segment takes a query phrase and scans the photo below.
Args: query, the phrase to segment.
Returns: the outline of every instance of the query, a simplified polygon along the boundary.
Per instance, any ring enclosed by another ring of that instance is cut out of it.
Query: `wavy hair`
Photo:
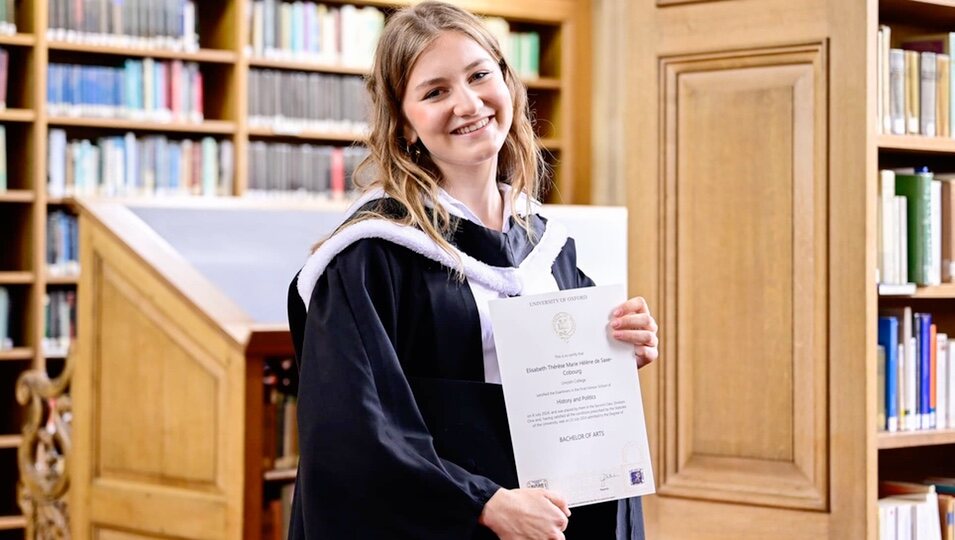
[[[530,236],[528,222],[518,214],[519,196],[525,193],[528,213],[531,201],[538,198],[541,174],[546,171],[532,124],[526,88],[505,60],[496,39],[473,14],[445,2],[427,1],[395,12],[389,19],[378,42],[371,73],[365,78],[371,104],[370,129],[367,145],[370,153],[358,166],[355,176],[370,179],[362,187],[364,191],[380,188],[408,211],[399,219],[367,211],[355,218],[359,220],[384,217],[405,225],[419,228],[444,249],[454,255],[448,240],[451,230],[451,217],[441,204],[435,204],[429,213],[426,201],[437,201],[442,179],[440,171],[419,139],[413,146],[404,137],[405,119],[402,108],[409,75],[418,58],[439,35],[448,31],[459,32],[474,40],[490,54],[500,68],[513,102],[513,122],[498,156],[497,180],[512,185],[511,196],[512,216]]]

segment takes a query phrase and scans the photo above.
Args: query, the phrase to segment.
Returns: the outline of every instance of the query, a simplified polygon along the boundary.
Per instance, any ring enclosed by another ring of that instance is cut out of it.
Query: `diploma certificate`
[[[623,285],[611,285],[490,301],[489,306],[520,487],[542,487],[553,490],[565,497],[571,507],[653,493],[654,485],[640,388],[633,346],[613,338],[609,324],[614,309],[627,299]]]

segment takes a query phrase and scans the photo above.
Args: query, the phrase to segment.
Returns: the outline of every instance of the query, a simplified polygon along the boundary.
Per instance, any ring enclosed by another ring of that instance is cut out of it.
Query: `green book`
[[[528,76],[532,78],[540,78],[540,72],[539,68],[540,62],[540,35],[536,32],[530,32],[526,34],[526,42],[525,51],[527,58],[527,62],[526,66],[528,72]]]
[[[908,254],[907,261],[908,274],[909,280],[918,284],[928,284],[932,275],[931,230],[931,187],[933,180],[932,172],[918,172],[914,174],[896,174],[896,195],[905,196],[907,201]]]

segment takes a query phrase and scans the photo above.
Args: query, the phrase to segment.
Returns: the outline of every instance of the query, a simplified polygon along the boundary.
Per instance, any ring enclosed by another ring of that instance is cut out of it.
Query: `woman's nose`
[[[481,109],[483,105],[483,101],[480,97],[477,92],[469,88],[465,88],[457,93],[454,111],[455,115],[464,117],[476,115]]]

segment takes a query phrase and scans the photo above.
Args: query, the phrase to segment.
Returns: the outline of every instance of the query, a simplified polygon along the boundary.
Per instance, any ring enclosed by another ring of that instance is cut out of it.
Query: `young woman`
[[[298,414],[301,453],[290,533],[292,539],[372,538],[376,539],[561,538],[642,538],[643,532],[639,498],[568,509],[560,495],[543,489],[519,489],[487,306],[490,299],[589,286],[594,283],[576,268],[575,245],[562,228],[537,214],[536,196],[542,165],[528,113],[526,90],[505,61],[496,42],[475,17],[446,3],[426,2],[398,12],[388,22],[379,43],[368,85],[372,102],[370,156],[362,168],[373,180],[342,225],[318,247],[290,286],[289,321],[300,365]],[[614,337],[633,345],[638,367],[657,358],[657,326],[641,297],[620,305],[610,322]]]

